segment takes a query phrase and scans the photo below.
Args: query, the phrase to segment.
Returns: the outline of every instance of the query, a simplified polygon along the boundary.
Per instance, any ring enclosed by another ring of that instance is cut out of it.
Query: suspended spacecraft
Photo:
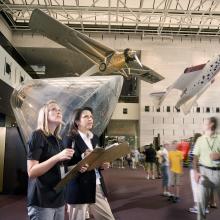
[[[18,124],[22,132],[24,140],[27,143],[31,133],[36,128],[39,108],[49,100],[56,100],[61,107],[63,114],[63,119],[66,123],[69,121],[72,111],[77,108],[84,106],[93,107],[95,124],[94,131],[97,135],[101,135],[106,127],[117,104],[123,83],[123,76],[95,76],[93,77],[73,77],[30,80],[14,91],[11,97],[11,104]],[[64,125],[62,131],[66,129],[67,124]]]
[[[165,92],[161,92],[151,93],[151,95],[153,98],[156,108],[159,108],[166,97],[172,89],[176,89],[182,91],[182,94],[181,94],[179,99],[175,106],[176,109],[182,108],[184,114],[188,114],[193,106],[197,105],[197,101],[198,99],[207,89],[214,81],[217,74],[219,73],[220,69],[220,55],[217,55],[206,63],[195,66],[189,67],[185,69],[183,74],[170,86],[169,86]]]

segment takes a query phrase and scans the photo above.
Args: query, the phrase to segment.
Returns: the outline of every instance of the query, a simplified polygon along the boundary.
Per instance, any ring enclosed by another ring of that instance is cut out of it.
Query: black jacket
[[[69,204],[82,204],[95,203],[96,201],[96,179],[95,170],[91,170],[93,171],[87,171],[84,173],[78,173],[77,177],[70,181],[66,188],[66,202]],[[80,135],[81,134],[76,134],[74,137],[70,136],[65,136],[63,140],[64,146],[67,148],[72,146],[72,144],[73,140],[75,143],[74,148],[75,152],[72,158],[68,163],[68,165],[72,165],[76,164],[80,161],[82,160],[81,154],[82,155],[88,148],[88,147]],[[105,196],[107,196],[107,193],[103,178],[101,173],[99,169],[99,172],[101,177],[100,182],[101,180],[101,185]],[[92,140],[91,140],[93,148],[95,148],[98,144],[99,146],[99,140],[98,138],[95,134]]]
[[[156,151],[151,147],[150,147],[146,149],[145,152],[145,157],[146,155],[145,161],[148,163],[155,163],[156,161]]]

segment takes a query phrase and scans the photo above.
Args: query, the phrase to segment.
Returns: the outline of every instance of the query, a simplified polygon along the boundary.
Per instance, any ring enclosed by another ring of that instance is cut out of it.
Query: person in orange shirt
[[[179,201],[180,200],[179,195],[181,180],[181,176],[183,172],[183,153],[180,151],[178,149],[177,141],[173,141],[171,145],[171,151],[169,152],[170,170],[170,178],[171,192],[172,193],[170,197],[169,196],[169,200],[175,203]]]

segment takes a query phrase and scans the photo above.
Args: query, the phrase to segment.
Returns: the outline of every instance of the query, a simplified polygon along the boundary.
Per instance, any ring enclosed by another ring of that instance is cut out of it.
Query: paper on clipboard
[[[112,145],[111,147],[107,147],[103,153],[99,158],[91,163],[88,169],[88,170],[92,170],[99,167],[105,162],[111,162],[129,153],[130,152],[130,148],[129,147],[127,142],[117,145]]]
[[[54,189],[57,191],[64,187],[66,184],[78,174],[78,170],[84,165],[87,164],[89,165],[88,170],[89,171],[99,167],[105,162],[111,162],[123,156],[124,156],[130,152],[130,150],[129,146],[127,142],[125,142],[117,145],[113,145],[109,147],[105,148],[96,148],[88,155],[73,167],[62,179],[55,187]]]

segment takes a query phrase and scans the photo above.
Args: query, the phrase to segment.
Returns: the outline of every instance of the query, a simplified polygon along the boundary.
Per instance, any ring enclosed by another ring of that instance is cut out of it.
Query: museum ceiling
[[[39,8],[63,23],[80,31],[89,33],[94,32],[126,33],[130,34],[134,33],[144,36],[152,35],[167,36],[216,36],[220,35],[220,1],[218,0],[213,1],[209,0],[0,0],[0,10],[2,15],[13,30],[29,30],[28,24],[32,12],[35,8]]]

